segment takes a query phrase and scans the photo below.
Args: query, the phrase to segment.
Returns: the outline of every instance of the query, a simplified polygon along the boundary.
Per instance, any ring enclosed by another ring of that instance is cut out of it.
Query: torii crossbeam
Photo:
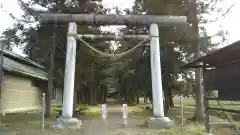
[[[185,16],[169,16],[149,15],[112,15],[92,14],[53,14],[41,13],[39,17],[40,23],[64,23],[75,22],[79,24],[96,25],[149,25],[155,23],[161,25],[171,25],[182,24],[186,23],[187,19]]]

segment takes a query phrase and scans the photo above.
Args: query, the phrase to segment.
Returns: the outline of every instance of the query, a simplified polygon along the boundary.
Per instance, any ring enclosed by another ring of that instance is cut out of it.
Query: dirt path
[[[83,134],[84,132],[84,135],[102,135],[109,134],[107,135],[121,134],[126,135],[131,134],[139,134],[140,128],[141,130],[140,125],[144,123],[144,119],[140,120],[135,119],[130,115],[127,121],[127,125],[125,126],[123,126],[122,112],[122,109],[120,105],[109,105],[108,108],[108,116],[106,120],[104,122],[101,117],[95,118],[88,118],[85,120],[83,120],[83,124],[84,124],[82,129],[80,129]]]

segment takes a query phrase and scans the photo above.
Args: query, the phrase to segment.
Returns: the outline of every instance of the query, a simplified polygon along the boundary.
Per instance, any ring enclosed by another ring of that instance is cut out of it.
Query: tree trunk
[[[96,85],[92,84],[92,87],[90,89],[90,104],[95,105],[96,104],[96,100],[98,99],[96,99],[97,93],[97,89]]]
[[[204,120],[204,105],[203,100],[204,102],[203,96],[204,92],[203,94],[203,88],[201,84],[201,76],[202,70],[200,69],[196,69],[196,89],[195,93],[196,91],[195,95],[196,101],[195,99],[196,105],[195,104],[196,108],[195,114],[196,118],[197,121],[201,121]]]
[[[137,94],[136,97],[136,101],[137,99],[136,103],[139,104],[139,99],[140,101],[139,96],[139,92],[135,93]]]
[[[90,90],[90,97],[89,101],[90,99],[90,104],[93,104],[94,100],[94,89],[92,87]]]
[[[107,94],[106,96],[107,93],[107,90],[105,86],[103,85],[101,85],[101,102],[104,103],[105,103],[106,99]]]
[[[103,95],[104,104],[106,102],[107,92],[107,88],[104,88],[104,97]]]
[[[77,104],[81,104],[81,89],[79,89],[79,91],[77,93],[78,97],[77,102]]]
[[[164,95],[167,97],[165,97],[164,106],[164,113],[167,115],[169,111],[170,106],[169,97],[168,95]]]
[[[169,91],[170,93],[170,90],[168,86],[167,86],[163,89],[165,89],[164,92],[164,99],[165,97],[164,104],[164,113],[167,114],[168,114],[170,106],[170,101],[172,97],[168,97],[170,96]],[[168,81],[169,81],[169,80],[168,79]]]
[[[150,101],[152,104],[152,91],[148,91],[147,94]]]
[[[196,100],[195,99],[196,103],[195,105],[196,107],[195,116],[197,121],[202,121],[204,118],[204,112],[203,95],[203,87],[201,85],[201,79],[202,69],[199,68],[195,70],[195,74],[196,88],[195,92]],[[196,59],[200,57],[200,49],[199,34],[199,29],[198,24],[199,22],[197,16],[197,4],[196,0],[192,0],[191,6],[192,8],[191,12],[192,14],[191,18],[190,18],[192,22],[192,28],[194,36],[194,41],[195,41],[193,45],[197,46],[196,47],[195,57]]]
[[[131,104],[134,105],[136,104],[136,94],[132,89],[131,91]]]
[[[173,108],[174,108],[174,104],[172,92],[172,90],[171,88],[169,93],[170,103],[170,107]]]
[[[94,93],[94,105],[97,104],[97,97],[98,87],[95,86]]]
[[[101,97],[100,87],[98,83],[97,92],[97,98],[96,96],[97,100],[97,103],[101,103],[102,102]]]
[[[74,95],[73,108],[76,108],[77,107],[78,97],[78,90],[76,88],[74,91]]]
[[[132,105],[135,104],[135,94],[131,89],[131,103]]]
[[[98,84],[95,90],[96,92],[95,97],[96,101],[95,99],[96,105],[99,101],[99,86]]]
[[[76,114],[74,113],[77,107],[77,92],[78,94],[77,89],[74,89],[74,93],[73,106],[73,116],[76,117]]]
[[[54,86],[53,85],[53,79],[55,64],[55,58],[56,44],[56,40],[55,42],[56,36],[56,26],[54,26],[54,30],[53,30],[54,32],[52,40],[53,40],[50,55],[49,53],[50,57],[50,61],[48,74],[48,88],[46,94],[46,109],[45,116],[47,117],[51,117],[52,113],[52,94]]]
[[[148,97],[146,92],[143,92],[144,99],[144,103],[147,103]]]
[[[87,88],[86,91],[87,89],[86,94],[86,102],[88,105],[91,101],[91,97],[92,99],[91,94],[92,92],[90,88],[88,86]]]

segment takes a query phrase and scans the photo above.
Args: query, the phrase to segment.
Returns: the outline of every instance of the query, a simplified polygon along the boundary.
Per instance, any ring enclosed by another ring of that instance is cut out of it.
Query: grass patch
[[[138,109],[133,110],[129,112],[128,113],[133,117],[145,117],[146,118],[152,115],[152,111],[147,109],[144,109],[146,108],[141,106],[139,107],[138,108]]]
[[[191,112],[193,115],[195,111],[195,100],[194,100],[191,98],[185,98],[183,99],[184,109],[184,115],[185,117],[189,117]],[[223,111],[217,111],[211,110],[210,112],[209,110],[210,118],[210,122],[223,121],[227,121],[226,118],[226,117]],[[220,102],[224,107],[226,109],[240,110],[240,102],[234,101],[220,101]],[[216,129],[212,129],[213,134],[222,135],[229,135],[233,133],[231,129],[227,128],[220,128]],[[239,114],[229,113],[232,114],[233,118],[236,122],[238,127],[240,127],[240,116]],[[209,106],[211,107],[220,108],[220,107],[217,102],[218,101],[209,101]],[[174,100],[175,105],[179,106],[178,107],[179,109],[180,99],[179,97],[175,97]],[[201,126],[202,128],[204,124],[202,122]],[[193,122],[189,122],[190,125]],[[188,122],[187,119],[186,122]]]
[[[195,111],[195,102],[196,101],[191,98],[183,98],[184,108],[184,128],[183,132],[180,132],[180,130],[169,130],[161,131],[163,132],[158,134],[162,134],[164,133],[172,135],[191,135],[199,133],[204,133],[205,129],[204,127],[204,123],[200,123],[196,122],[191,119],[194,115]],[[175,108],[171,109],[169,114],[168,115],[169,118],[175,120],[179,125],[180,123],[180,106],[179,108],[180,102],[180,97],[175,97],[174,100]],[[209,111],[211,116],[210,115],[210,120],[211,122],[222,121],[227,121],[225,115],[222,111]],[[220,101],[221,104],[224,105],[224,108],[229,109],[240,110],[240,102],[226,101]],[[139,105],[138,107],[144,110],[146,111],[139,112],[138,111],[136,115],[142,115],[151,116],[152,105],[151,104],[148,104],[144,105]],[[232,129],[226,128],[221,128],[213,129],[212,127],[212,132],[213,134],[222,135],[230,135],[233,133]],[[231,114],[236,122],[238,127],[240,127],[240,115],[235,114]],[[213,107],[219,108],[217,101],[210,101],[210,106]],[[149,110],[149,113],[145,112]]]
[[[183,129],[183,131],[180,131],[180,129],[174,130],[169,129],[161,130],[160,129],[159,134],[163,134],[164,133],[168,135],[195,135],[199,133],[204,133],[204,129],[203,127],[199,127],[199,125],[195,125],[194,127],[190,127],[188,124],[189,127]]]
[[[40,125],[41,124],[41,120],[32,120],[27,122],[29,123],[27,124],[33,124]]]
[[[76,108],[76,110],[80,111],[84,111],[88,110],[88,107],[90,106],[86,105],[78,105]],[[53,110],[56,112],[58,112],[62,110],[62,105],[53,105]]]
[[[204,122],[197,122],[190,119],[191,118],[193,117],[195,112],[195,108],[191,107],[189,107],[185,106],[184,110],[184,114],[183,119],[184,125],[183,129],[184,128],[183,132],[175,132],[174,135],[191,135],[199,133],[204,133],[205,129],[204,124]],[[211,130],[213,134],[222,135],[232,135],[233,132],[232,129],[228,128],[211,128]],[[180,124],[180,107],[174,107],[170,112],[168,116],[169,117],[174,120],[178,123]],[[224,120],[225,122],[225,119],[220,118],[214,114],[210,116],[210,121],[213,122],[222,121]]]
[[[238,101],[220,101],[220,103],[225,107],[223,108],[230,109],[240,110],[240,102]],[[183,102],[184,106],[195,106],[195,100],[192,98],[183,98]],[[210,101],[209,102],[209,106],[214,107],[219,107],[219,106],[217,102],[217,101],[212,100]],[[175,97],[174,98],[174,102],[176,105],[180,105],[180,98],[181,97],[177,96]]]
[[[62,110],[62,105],[53,105],[52,107],[53,111],[58,112]]]
[[[88,109],[85,111],[84,112],[88,114],[97,114],[101,113],[101,106],[88,106]]]

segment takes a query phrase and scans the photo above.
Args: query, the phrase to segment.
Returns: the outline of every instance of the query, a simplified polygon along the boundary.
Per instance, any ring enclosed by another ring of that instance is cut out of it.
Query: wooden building
[[[235,101],[240,100],[240,94],[238,94],[240,91],[240,82],[239,84],[240,76],[240,41],[238,41],[233,43],[206,55],[186,65],[185,67],[192,68],[203,68],[203,83],[204,89],[206,92],[211,91],[218,91],[218,100],[224,100]]]
[[[11,52],[6,50],[4,50],[3,63],[3,75],[2,88],[0,92],[0,111],[2,114],[11,113],[15,113],[19,112],[32,110],[36,109],[40,109],[41,105],[41,98],[42,92],[43,92],[47,90],[47,82],[48,78],[43,66],[27,58],[23,57],[22,57]],[[54,89],[53,92],[53,103],[56,104],[62,104],[62,90],[58,89]]]
[[[231,109],[225,109],[223,105],[220,104],[220,101],[240,101],[240,82],[239,84],[240,76],[240,40],[227,46],[217,50],[202,57],[186,65],[185,67],[192,68],[203,68],[203,84],[205,92],[204,93],[205,118],[205,125],[206,133],[211,133],[210,128],[215,127],[228,127],[233,128],[236,134],[240,134],[240,132],[236,124],[230,114],[226,112],[240,113],[240,111]],[[209,110],[221,111],[225,112],[228,122],[213,122],[211,123],[209,119],[209,114],[210,116]],[[208,100],[216,100],[219,106],[220,107],[210,107]],[[214,96],[209,94],[214,92]]]

